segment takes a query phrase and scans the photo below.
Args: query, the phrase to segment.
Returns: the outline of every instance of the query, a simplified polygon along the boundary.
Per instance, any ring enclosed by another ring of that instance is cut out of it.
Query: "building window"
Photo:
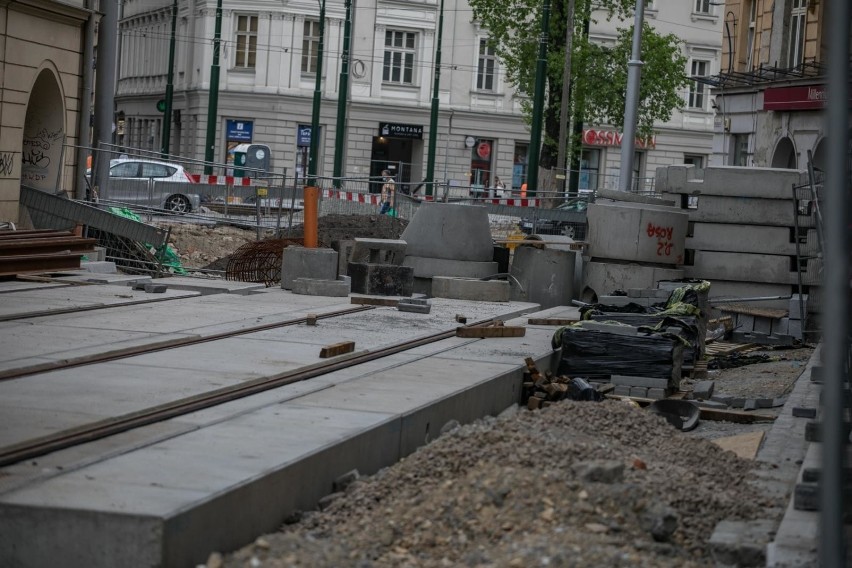
[[[526,181],[527,171],[528,145],[523,143],[516,143],[515,145],[513,161],[512,184],[512,188],[517,191]]]
[[[585,190],[594,191],[598,189],[598,185],[601,150],[597,149],[583,149],[581,154],[578,190]]]
[[[710,0],[695,0],[695,13],[707,15],[711,14],[712,5]]]
[[[412,85],[415,53],[416,33],[410,32],[387,30],[385,36],[385,46],[383,68],[383,81],[393,83]]]
[[[705,156],[702,155],[686,154],[685,153],[683,163],[687,165],[693,165],[697,171],[704,168]]]
[[[745,71],[750,71],[752,68],[752,63],[754,51],[754,45],[756,29],[756,22],[757,0],[750,0],[749,13],[749,21],[747,35],[747,44],[746,48],[747,52]]]
[[[481,38],[479,44],[479,54],[477,76],[477,90],[494,91],[495,89],[496,59],[494,47],[488,45],[487,39]]]
[[[710,62],[703,60],[693,60],[691,63],[691,73],[692,81],[690,87],[688,101],[688,108],[692,109],[705,110],[707,95],[707,85],[695,78],[708,76]]]
[[[790,22],[790,27],[788,65],[791,68],[798,66],[803,62],[804,52],[804,45],[806,18],[807,0],[793,0]]]
[[[634,155],[633,174],[632,185],[632,191],[638,193],[648,193],[652,188],[647,187],[649,181],[643,178],[642,177],[644,169],[643,167],[645,156],[645,152],[635,152]]]
[[[235,58],[235,68],[254,69],[256,64],[257,38],[257,30],[258,20],[257,16],[243,15],[237,15],[236,41]]]
[[[484,189],[492,186],[491,174],[492,168],[492,159],[494,144],[494,140],[484,139],[478,139],[472,150],[470,169],[470,188],[471,195],[478,196],[486,191]]]
[[[320,32],[320,22],[316,20],[305,20],[303,31],[301,71],[306,74],[315,74],[317,69],[317,56],[319,48]]]
[[[733,163],[730,165],[743,167],[748,166],[748,154],[749,134],[733,134]]]

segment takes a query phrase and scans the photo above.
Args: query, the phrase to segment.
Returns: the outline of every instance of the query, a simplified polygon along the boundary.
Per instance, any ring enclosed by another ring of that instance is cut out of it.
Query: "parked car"
[[[175,184],[194,184],[194,181],[181,165],[172,163],[152,160],[128,158],[110,160],[108,199],[131,205],[140,205],[162,209],[176,213],[186,213],[200,208],[201,196]]]
[[[528,234],[551,235],[562,235],[577,240],[585,240],[586,232],[586,222],[571,221],[557,218],[533,217],[531,218],[522,218],[520,222],[520,228],[523,233]],[[588,203],[587,199],[582,197],[567,200],[556,207],[551,211],[585,213]]]

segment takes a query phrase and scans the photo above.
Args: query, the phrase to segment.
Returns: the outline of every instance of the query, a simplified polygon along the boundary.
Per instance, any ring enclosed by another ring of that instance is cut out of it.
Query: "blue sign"
[[[299,125],[297,128],[297,147],[306,147],[310,146],[311,142],[312,126],[308,125]]]
[[[226,120],[226,139],[230,141],[252,142],[253,125],[253,121],[235,120]]]

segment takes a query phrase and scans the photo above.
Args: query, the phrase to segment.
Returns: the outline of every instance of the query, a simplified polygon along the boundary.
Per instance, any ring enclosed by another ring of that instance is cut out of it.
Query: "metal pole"
[[[558,145],[557,168],[566,168],[566,143],[569,124],[570,89],[571,83],[572,48],[573,41],[574,17],[575,0],[568,0],[565,17],[566,27],[565,52],[563,75],[562,96],[560,114],[559,137]],[[566,180],[562,180],[562,190],[564,194],[565,188]]]
[[[433,95],[431,103],[431,107],[429,139],[426,175],[424,181],[426,185],[426,195],[431,196],[433,193],[436,145],[437,141],[438,133],[439,91],[441,58],[441,51],[444,8],[444,0],[441,0],[439,14],[433,82]]]
[[[824,290],[826,302],[823,308],[823,361],[826,372],[823,390],[822,453],[822,476],[820,482],[820,520],[819,535],[820,567],[831,568],[846,566],[846,554],[844,540],[844,457],[847,450],[844,413],[846,369],[845,365],[850,347],[849,311],[850,307],[849,250],[850,197],[849,159],[849,67],[850,8],[848,0],[833,0],[827,4],[828,52],[828,104],[825,129],[828,133],[827,164],[825,183],[825,212]]]
[[[319,126],[321,102],[322,76],[322,65],[324,46],[325,18],[326,0],[320,0],[319,33],[320,31],[317,55],[315,86],[313,97],[312,119],[309,162],[308,165],[308,186],[316,186],[319,139]]]
[[[536,65],[536,73],[530,143],[529,150],[527,183],[528,187],[527,196],[535,196],[537,190],[538,176],[538,169],[541,147],[541,137],[546,79],[547,48],[549,39],[550,0],[544,0],[542,18],[538,57]]]
[[[172,118],[173,86],[174,63],[175,55],[177,7],[177,0],[173,0],[172,11],[170,40],[166,89],[162,136],[161,153],[163,159],[167,159],[169,154],[170,146],[170,130]]]
[[[340,84],[339,91],[337,120],[335,136],[335,146],[333,176],[333,183],[335,188],[341,188],[341,179],[343,172],[344,143],[346,137],[345,126],[349,78],[351,31],[351,8],[352,0],[345,0],[345,14],[341,69],[339,82]]]
[[[638,108],[641,68],[644,63],[640,60],[641,52],[641,38],[645,0],[637,0],[636,4],[631,58],[628,62],[628,76],[620,168],[619,189],[626,192],[630,191],[631,187],[634,157],[637,112]]]
[[[219,78],[220,70],[219,64],[222,14],[222,0],[217,0],[217,5],[215,19],[213,62],[211,66],[211,70],[208,105],[207,127],[205,149],[205,163],[204,171],[205,175],[212,175],[212,164],[214,160],[216,125],[217,127]]]
[[[87,196],[86,187],[86,171],[88,167],[87,160],[90,153],[91,140],[90,135],[90,122],[92,114],[91,104],[94,58],[94,40],[96,21],[95,11],[90,11],[88,19],[85,25],[82,61],[81,94],[80,112],[78,122],[78,138],[76,184],[75,198],[84,200]],[[86,9],[91,8],[91,1],[86,1]]]
[[[114,101],[116,69],[117,22],[118,2],[107,1],[100,3],[103,15],[98,28],[97,66],[96,81],[94,140],[102,147],[108,147],[112,141],[112,130],[114,118]],[[108,198],[109,169],[110,157],[106,152],[99,152],[94,156],[93,173],[93,185],[97,187],[101,198]]]

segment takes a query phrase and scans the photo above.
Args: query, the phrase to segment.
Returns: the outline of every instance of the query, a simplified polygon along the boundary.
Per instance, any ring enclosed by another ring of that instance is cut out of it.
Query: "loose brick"
[[[794,417],[811,418],[816,418],[817,412],[815,408],[801,407],[792,407],[792,414]]]

